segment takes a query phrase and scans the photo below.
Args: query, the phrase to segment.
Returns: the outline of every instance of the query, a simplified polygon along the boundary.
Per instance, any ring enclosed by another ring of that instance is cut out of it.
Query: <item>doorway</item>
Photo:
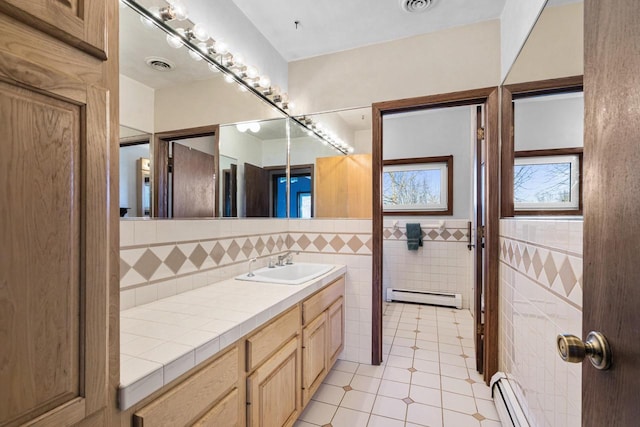
[[[498,162],[499,156],[498,137],[498,88],[488,88],[476,90],[373,104],[373,247],[372,364],[379,365],[383,360],[382,331],[383,269],[383,219],[385,207],[383,201],[385,156],[383,146],[383,118],[403,113],[411,113],[429,110],[434,111],[465,106],[468,120],[482,124],[473,130],[477,140],[485,142],[472,151],[481,154],[472,164],[469,157],[458,166],[470,176],[469,170],[478,170],[480,179],[474,186],[478,187],[483,184],[483,191],[479,192],[480,207],[484,207],[484,225],[474,221],[474,238],[467,242],[468,249],[476,251],[476,258],[484,254],[476,268],[481,273],[472,275],[480,281],[474,285],[474,295],[469,306],[480,307],[475,316],[479,342],[475,344],[479,361],[478,370],[483,373],[486,383],[497,370],[497,316],[497,290],[498,282],[497,261],[498,239]],[[442,215],[444,211],[452,207],[439,205],[430,215]],[[420,215],[429,215],[428,208],[418,214],[409,212],[404,214],[410,219]],[[468,235],[467,229],[456,235],[462,237]],[[467,192],[467,200],[472,200],[472,193]],[[465,221],[465,228],[469,227]]]

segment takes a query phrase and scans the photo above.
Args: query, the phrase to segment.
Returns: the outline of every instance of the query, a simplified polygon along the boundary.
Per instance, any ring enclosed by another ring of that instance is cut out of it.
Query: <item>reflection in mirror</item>
[[[583,142],[584,101],[582,92],[521,97],[513,101],[514,163],[514,209],[516,214],[555,213],[580,214],[582,206],[581,191],[582,150]]]
[[[151,217],[151,187],[150,164],[150,134],[124,126],[120,126],[119,177],[120,217]]]
[[[304,123],[313,123],[316,131],[347,147],[347,154],[333,147],[305,127],[292,120],[290,153],[291,171],[290,217],[297,218],[317,217],[322,218],[371,218],[372,200],[372,172],[371,153],[372,129],[370,108],[355,109],[308,115],[299,119]]]
[[[582,94],[583,52],[583,2],[579,0],[549,0],[506,78],[502,93],[502,183],[501,196],[503,216],[522,215],[581,215],[581,184],[583,99]]]
[[[287,119],[273,119],[275,120],[256,121],[220,126],[220,165],[222,177],[219,205],[219,216],[258,217],[286,217],[286,196],[282,200],[282,194],[286,194],[286,187],[283,189],[277,185],[280,176],[286,176],[287,156]]]
[[[183,130],[223,124],[283,118],[283,114],[250,92],[240,90],[236,83],[227,83],[221,73],[201,59],[196,61],[185,46],[176,48],[169,46],[165,32],[152,25],[145,25],[139,14],[128,7],[120,7],[120,41],[121,123],[128,127],[142,130],[153,135],[179,133]],[[212,155],[201,171],[206,177],[213,161],[213,169],[220,172],[215,176],[216,181],[194,183],[190,194],[214,192],[205,210],[202,206],[190,206],[180,215],[196,216],[244,216],[243,200],[238,192],[245,193],[245,187],[233,193],[232,188],[241,184],[240,176],[241,158],[233,154],[237,149],[228,149],[226,154],[191,148],[190,153],[200,152]],[[177,194],[181,190],[178,185],[172,186],[172,179],[178,176],[178,172],[171,172],[176,176],[155,176],[158,170],[169,170],[169,149],[174,154],[172,141],[168,139],[166,153],[154,146],[156,139],[151,143],[150,168],[151,174],[149,180],[153,187],[152,203],[166,208],[151,209],[153,216],[170,217],[182,211],[172,207],[182,205],[184,198],[194,200],[189,194]],[[132,209],[133,202],[123,200],[122,208],[129,208],[127,216],[142,216],[141,209]],[[281,144],[283,150],[277,160],[277,166],[286,166],[286,144]],[[122,185],[134,186],[133,175],[120,180]],[[187,21],[180,21],[170,25],[186,25]],[[183,138],[178,145],[178,150],[184,155],[180,149],[184,144]],[[236,162],[225,160],[221,155],[231,158]],[[163,196],[170,189],[174,194]],[[153,6],[152,2],[146,2],[144,6]],[[162,159],[168,163],[157,164]],[[173,200],[176,193],[180,200]],[[261,161],[256,165],[265,166]]]

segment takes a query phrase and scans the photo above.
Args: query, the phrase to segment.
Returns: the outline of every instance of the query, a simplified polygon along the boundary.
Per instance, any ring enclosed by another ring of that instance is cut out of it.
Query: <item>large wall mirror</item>
[[[120,16],[121,132],[120,206],[123,217],[278,217],[310,218],[315,217],[371,217],[370,187],[371,183],[371,121],[369,108],[310,115],[293,119],[263,99],[235,82],[228,82],[223,73],[179,43],[171,43],[166,33],[133,9],[121,3]],[[162,0],[140,2],[147,8],[163,6]],[[185,22],[169,21],[168,25],[184,26]],[[146,168],[141,179],[140,168]]]
[[[582,215],[582,161],[584,102],[582,93],[583,55],[583,4],[581,0],[549,0],[543,10],[520,53],[505,80],[502,92],[502,170],[501,209],[503,217],[518,215]]]

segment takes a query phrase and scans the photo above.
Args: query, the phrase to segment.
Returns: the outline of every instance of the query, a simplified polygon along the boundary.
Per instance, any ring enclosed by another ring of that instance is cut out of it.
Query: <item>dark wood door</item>
[[[245,162],[244,169],[245,201],[246,217],[269,217],[269,193],[269,171],[257,166]]]
[[[225,169],[223,172],[223,212],[222,216],[227,217],[237,217],[237,164],[231,164],[229,169]]]
[[[178,142],[174,142],[172,147],[173,153],[172,186],[172,209],[174,218],[213,217],[215,210],[215,160],[214,156],[186,146]]]
[[[596,0],[585,0],[585,65],[584,82],[585,104],[585,122],[584,265],[583,338],[592,330],[602,332],[610,343],[613,355],[612,366],[608,371],[598,371],[587,361],[583,362],[582,403],[582,422],[584,426],[637,426],[640,419],[640,310],[640,264],[637,251],[640,246],[640,112],[640,24],[640,11],[636,0],[621,0],[613,4]]]
[[[473,307],[475,331],[475,335],[474,339],[476,354],[476,365],[478,372],[483,373],[484,365],[484,336],[483,332],[484,324],[483,314],[484,268],[484,238],[485,214],[484,210],[485,158],[486,151],[485,151],[482,106],[476,106],[476,125],[477,129],[475,145],[474,174],[475,189],[474,202],[475,207],[474,230],[474,237],[469,238],[470,243],[469,249],[474,251],[474,303]],[[472,233],[471,226],[467,232]]]

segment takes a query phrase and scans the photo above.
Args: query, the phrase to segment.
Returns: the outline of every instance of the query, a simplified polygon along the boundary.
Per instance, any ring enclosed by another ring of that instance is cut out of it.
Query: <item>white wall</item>
[[[155,131],[157,132],[218,124],[224,124],[281,117],[281,115],[249,92],[241,92],[237,84],[230,84],[221,78],[213,78],[155,90]]]
[[[500,20],[501,24],[500,33],[501,67],[500,76],[502,81],[504,80],[517,57],[529,34],[545,5],[546,0],[506,0],[506,2]]]
[[[144,158],[148,159],[150,155],[149,150],[149,144],[142,144],[130,146],[120,147],[119,167],[120,169],[119,193],[120,207],[129,207],[127,217],[135,217],[142,215],[137,209],[137,169],[136,160],[140,158]]]
[[[242,53],[247,63],[256,67],[263,73],[270,77],[274,85],[279,85],[286,93],[288,81],[288,70],[286,61],[234,3],[228,0],[189,0],[188,4],[190,17],[193,22],[206,24],[213,38],[224,40],[229,46],[232,53]]]
[[[515,100],[514,111],[514,145],[516,151],[579,147],[583,147],[584,119],[584,98],[582,92],[578,93],[519,99]]]
[[[191,138],[178,140],[177,142],[182,145],[199,151],[213,156],[215,155],[215,136],[204,136],[202,137]]]
[[[469,106],[424,110],[383,116],[383,160],[419,157],[428,157],[453,155],[454,185],[453,217],[446,218],[469,219],[471,210],[471,164],[472,136],[471,125],[475,108]]]
[[[500,24],[498,19],[394,41],[297,61],[289,63],[289,98],[296,103],[296,114],[304,114],[348,108],[368,106],[374,102],[450,92],[498,85],[500,81]]]
[[[154,110],[155,94],[153,89],[124,75],[120,74],[120,94],[119,98],[120,112],[120,125],[126,126],[143,132],[150,133],[154,133]]]
[[[582,75],[584,67],[583,63],[584,51],[584,13],[583,2],[553,7],[546,6],[543,11],[506,79],[505,83],[510,84],[572,76]]]

